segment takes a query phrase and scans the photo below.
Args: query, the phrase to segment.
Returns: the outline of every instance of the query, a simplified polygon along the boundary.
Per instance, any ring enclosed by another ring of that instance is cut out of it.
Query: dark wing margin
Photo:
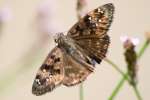
[[[51,91],[57,86],[61,84],[64,77],[64,71],[63,64],[64,66],[63,59],[63,53],[60,48],[56,47],[49,53],[49,54],[40,68],[37,73],[34,81],[32,87],[32,93],[38,96],[47,93],[45,92],[49,92]]]
[[[112,3],[109,3],[102,6],[101,6],[85,15],[85,17],[81,18],[78,23],[75,24],[70,30],[67,35],[72,38],[75,42],[76,43],[82,48],[86,51],[87,55],[93,59],[98,63],[100,63],[103,58],[105,57],[107,51],[108,45],[109,47],[110,39],[108,35],[107,36],[107,31],[108,31],[110,26],[113,19],[114,7]]]

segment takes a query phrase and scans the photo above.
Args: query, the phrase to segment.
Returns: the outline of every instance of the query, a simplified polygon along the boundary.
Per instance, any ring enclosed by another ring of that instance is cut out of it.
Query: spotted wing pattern
[[[49,53],[49,55],[48,56],[38,71],[36,75],[35,79],[33,83],[32,89],[32,93],[38,96],[39,95],[45,94],[47,92],[51,91],[57,86],[61,84],[64,77],[64,68],[63,53],[60,48],[56,47]]]
[[[83,48],[87,55],[93,59],[98,63],[100,63],[103,58],[105,57],[107,50],[108,47],[110,42],[109,36],[106,34],[109,28],[113,18],[114,7],[113,4],[109,3],[108,3],[90,12],[82,18],[71,28],[67,35],[75,40],[76,44],[77,44],[82,48]]]

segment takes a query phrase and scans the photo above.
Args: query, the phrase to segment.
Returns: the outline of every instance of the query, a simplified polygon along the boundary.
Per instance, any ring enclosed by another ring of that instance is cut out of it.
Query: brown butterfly
[[[67,36],[62,33],[57,34],[55,41],[57,45],[49,54],[37,73],[32,87],[32,93],[38,96],[39,95],[45,94],[47,92],[51,91],[56,87],[62,84],[66,86],[73,86],[82,82],[86,79],[88,75],[94,71],[95,62],[96,63],[100,64],[101,60],[105,57],[110,41],[109,37],[107,34],[107,32],[109,28],[113,18],[114,7],[113,4],[109,3],[102,6],[101,6],[94,10],[90,12],[82,18],[68,31]]]

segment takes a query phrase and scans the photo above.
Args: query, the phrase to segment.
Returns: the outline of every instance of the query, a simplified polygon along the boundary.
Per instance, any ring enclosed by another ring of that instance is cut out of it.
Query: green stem
[[[119,84],[117,86],[114,90],[112,94],[111,95],[108,100],[113,100],[113,99],[120,89],[123,84],[124,84],[125,80],[128,80],[130,83],[130,81],[128,77],[128,73],[125,73],[120,69],[119,68],[115,63],[110,60],[106,58],[104,60],[117,70],[123,77]]]
[[[141,57],[144,53],[144,52],[148,46],[150,42],[150,40],[146,40],[143,45],[138,54],[138,59],[142,58]]]
[[[123,77],[120,81],[116,88],[114,90],[110,97],[109,96],[108,100],[113,100],[116,95],[119,91],[121,87],[124,83],[125,81],[125,77]],[[128,75],[127,73],[126,75]]]
[[[125,74],[115,63],[110,60],[106,58],[104,60],[108,63],[114,68],[123,76],[124,76],[124,78],[130,82],[130,81],[128,77],[129,76]]]
[[[142,100],[142,98],[135,84],[133,87],[133,89],[136,95],[138,100]]]
[[[83,87],[83,83],[81,83],[79,89],[80,87],[79,91],[80,95],[79,93],[80,97],[79,95],[80,99],[80,100],[84,100],[84,96]]]
[[[115,97],[123,85],[123,83],[124,83],[126,78],[124,77],[119,81],[119,82],[115,89],[113,91],[109,99],[110,100],[114,100]],[[143,45],[138,54],[138,59],[142,58],[141,57],[144,53],[144,52],[148,46],[150,42],[149,40],[146,40]],[[142,100],[140,95],[137,89],[138,88],[136,88],[133,86],[135,92],[137,96],[138,100]],[[127,72],[124,76],[127,76],[128,74]]]

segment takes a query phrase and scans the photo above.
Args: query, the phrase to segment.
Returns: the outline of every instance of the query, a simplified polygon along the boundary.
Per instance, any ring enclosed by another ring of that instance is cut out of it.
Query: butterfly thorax
[[[61,33],[57,34],[57,35],[55,39],[55,41],[58,45],[58,47],[59,47],[64,50],[66,50],[64,51],[70,54],[73,53],[76,49],[75,44],[73,40],[74,39],[69,38],[71,37],[66,36],[62,33]]]

